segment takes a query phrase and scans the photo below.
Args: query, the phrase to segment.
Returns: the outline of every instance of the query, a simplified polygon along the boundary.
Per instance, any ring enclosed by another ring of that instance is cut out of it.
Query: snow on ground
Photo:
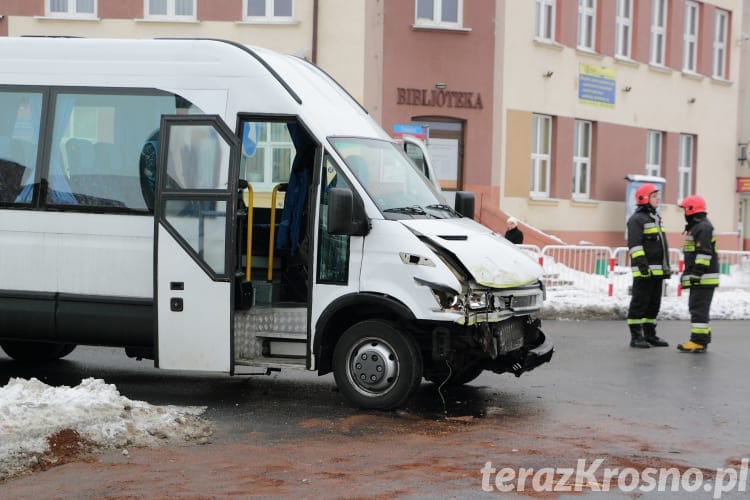
[[[154,446],[184,442],[205,442],[212,431],[210,424],[199,418],[206,407],[154,406],[143,402],[130,400],[120,395],[115,386],[98,379],[88,378],[75,387],[51,387],[34,378],[27,380],[12,377],[6,385],[0,388],[0,481],[33,468],[52,464],[64,460],[64,453],[76,454],[83,451],[97,449],[122,449],[125,454],[128,446]]]
[[[547,290],[547,298],[541,314],[543,319],[579,320],[604,319],[625,319],[627,314],[630,300],[630,295],[615,295],[610,297],[603,293],[597,293],[575,289],[553,289]],[[745,320],[750,319],[750,289],[728,289],[718,288],[714,296],[711,307],[711,319],[716,320]],[[688,301],[689,292],[685,291],[680,297],[674,294],[663,297],[658,320],[689,320]]]
[[[130,400],[120,395],[116,387],[99,379],[87,378],[76,387],[51,387],[33,378],[29,380],[13,378],[4,387],[0,387],[0,481],[41,465],[54,463],[60,460],[54,448],[71,440],[70,432],[74,430],[73,445],[94,448],[122,449],[126,454],[128,446],[154,446],[184,442],[206,442],[212,431],[210,424],[200,418],[205,408],[199,407],[156,406],[143,402]],[[611,297],[605,293],[582,290],[574,285],[549,288],[542,316],[546,319],[625,319],[630,298],[627,294],[619,293]],[[730,287],[717,289],[711,311],[713,319],[750,320],[750,290]],[[689,319],[687,307],[688,291],[678,297],[674,291],[663,299],[660,319]]]

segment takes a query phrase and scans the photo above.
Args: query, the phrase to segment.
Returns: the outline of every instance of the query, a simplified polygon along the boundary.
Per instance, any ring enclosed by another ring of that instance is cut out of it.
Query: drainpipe
[[[318,22],[319,0],[313,0],[312,35],[311,63],[317,64],[317,54],[318,32]]]

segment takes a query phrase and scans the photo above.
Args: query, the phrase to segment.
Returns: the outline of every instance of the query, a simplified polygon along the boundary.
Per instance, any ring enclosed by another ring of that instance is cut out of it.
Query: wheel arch
[[[330,303],[320,316],[315,326],[316,335],[313,345],[313,351],[316,356],[316,363],[319,376],[332,372],[332,365],[333,353],[336,343],[343,333],[353,324],[368,319],[383,319],[400,323],[416,320],[413,312],[401,302],[392,297],[384,295],[371,293],[357,293],[343,296]]]

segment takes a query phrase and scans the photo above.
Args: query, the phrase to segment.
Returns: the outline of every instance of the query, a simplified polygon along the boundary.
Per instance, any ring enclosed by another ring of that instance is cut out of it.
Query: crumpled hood
[[[472,275],[476,282],[484,286],[498,288],[506,288],[530,284],[541,278],[543,270],[541,266],[516,246],[470,218],[456,218],[452,219],[407,219],[398,221],[413,231],[429,238],[437,245],[446,249],[458,257]]]

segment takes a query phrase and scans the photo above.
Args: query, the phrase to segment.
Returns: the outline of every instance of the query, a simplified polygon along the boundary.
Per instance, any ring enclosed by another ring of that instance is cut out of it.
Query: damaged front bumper
[[[456,366],[471,364],[480,366],[484,369],[499,373],[509,372],[518,376],[550,361],[554,352],[554,345],[540,329],[541,321],[528,316],[521,316],[494,323],[484,322],[465,327],[462,331],[439,329],[433,330],[433,360],[446,360]]]
[[[482,349],[489,359],[484,360],[484,368],[497,373],[511,372],[518,377],[522,374],[550,361],[554,350],[553,344],[542,331],[540,320],[526,317],[488,326],[482,325]]]
[[[518,378],[524,372],[530,371],[539,366],[550,361],[554,351],[554,346],[552,342],[546,339],[546,336],[540,332],[542,339],[542,344],[532,349],[528,350],[524,353],[519,352],[518,359],[513,362],[508,370],[506,362],[501,363],[500,371],[492,367],[487,367],[497,373],[502,373],[510,371]],[[513,355],[513,352],[508,355]]]

